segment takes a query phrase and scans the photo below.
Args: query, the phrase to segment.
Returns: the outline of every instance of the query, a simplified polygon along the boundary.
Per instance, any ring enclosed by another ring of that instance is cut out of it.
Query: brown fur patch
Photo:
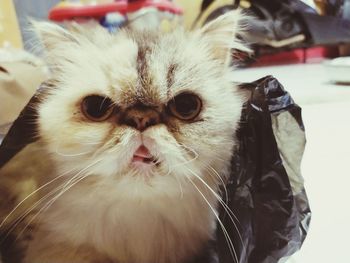
[[[149,67],[150,62],[149,58],[151,54],[155,48],[158,40],[158,36],[154,35],[154,33],[148,32],[134,32],[132,36],[138,46],[138,50],[136,62],[138,64],[136,65],[138,76],[138,83],[136,89],[136,96],[138,101],[146,105],[154,106],[158,104],[160,100],[157,87],[155,85],[153,77]]]
[[[178,65],[176,64],[172,64],[170,65],[169,66],[168,71],[166,79],[167,79],[167,94],[168,98],[171,97],[172,97],[171,90],[171,88],[174,83],[174,78],[175,70],[177,69]]]
[[[137,70],[139,78],[138,85],[136,88],[136,94],[137,100],[141,102],[146,105],[156,105],[159,100],[159,95],[156,88],[154,84],[152,75],[149,69],[148,60],[148,55],[152,50],[150,46],[144,45],[139,45],[137,59]]]
[[[139,77],[140,85],[142,86],[139,86],[137,92],[142,95],[142,87],[148,87],[152,84],[152,80],[148,69],[147,59],[147,55],[151,50],[149,46],[143,46],[139,45],[138,49],[137,60],[137,70]]]

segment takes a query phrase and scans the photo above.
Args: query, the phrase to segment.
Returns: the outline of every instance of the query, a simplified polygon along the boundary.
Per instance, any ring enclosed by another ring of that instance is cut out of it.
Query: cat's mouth
[[[144,145],[141,145],[135,152],[132,158],[132,164],[139,165],[137,164],[155,165],[157,162],[157,160],[149,151]]]

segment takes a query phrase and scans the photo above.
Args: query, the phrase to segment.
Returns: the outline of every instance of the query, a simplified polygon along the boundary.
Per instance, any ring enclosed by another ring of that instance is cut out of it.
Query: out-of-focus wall
[[[14,47],[21,48],[22,46],[22,41],[20,32],[16,16],[16,14],[12,0],[0,0],[0,47],[2,47],[5,43],[5,45],[9,44]]]
[[[28,18],[33,18],[39,20],[47,20],[49,10],[58,3],[61,1],[59,0],[13,0],[14,4],[21,30],[23,41],[24,47],[26,50],[33,51],[33,45],[35,37],[29,29]],[[5,1],[13,1],[11,0],[0,0],[0,2]]]

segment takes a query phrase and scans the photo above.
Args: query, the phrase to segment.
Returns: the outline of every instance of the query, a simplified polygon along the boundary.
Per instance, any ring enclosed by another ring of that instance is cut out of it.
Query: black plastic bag
[[[218,257],[220,263],[238,262],[243,263],[275,263],[299,250],[306,236],[310,222],[311,214],[300,171],[300,164],[305,145],[305,139],[304,128],[301,116],[301,108],[296,105],[289,94],[277,80],[271,76],[267,76],[252,83],[243,84],[242,88],[251,90],[251,97],[243,109],[240,129],[236,132],[240,143],[232,160],[232,169],[230,181],[226,187],[228,194],[228,207],[235,213],[237,230],[233,224],[231,219],[225,211],[220,212],[221,218],[234,244],[236,255],[231,253],[225,237],[219,226],[216,245]]]
[[[276,263],[297,251],[301,246],[307,234],[311,214],[300,171],[300,164],[305,144],[304,128],[301,117],[301,109],[295,104],[290,96],[275,78],[268,76],[251,83],[242,84],[241,88],[251,92],[251,98],[245,103],[242,113],[240,128],[236,135],[240,141],[232,160],[232,168],[231,177],[223,192],[228,207],[235,215],[230,217],[228,212],[223,209],[220,213],[220,217],[235,250],[230,250],[229,242],[221,228],[217,227],[217,237],[204,254],[197,259],[195,263]],[[36,140],[36,111],[37,105],[40,101],[40,89],[22,112],[11,128],[0,147],[0,169],[27,145]],[[3,246],[3,263],[10,262],[17,252]]]

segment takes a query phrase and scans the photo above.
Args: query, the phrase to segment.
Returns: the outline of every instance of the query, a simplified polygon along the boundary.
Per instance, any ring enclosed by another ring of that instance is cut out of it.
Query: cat
[[[246,49],[235,36],[240,29],[240,11],[232,11],[190,33],[180,28],[168,33],[122,29],[114,35],[101,28],[76,28],[69,30],[48,22],[37,22],[33,25],[45,48],[46,59],[51,71],[51,76],[39,91],[38,98],[36,124],[38,128],[35,142],[28,145],[0,170],[0,230],[2,234],[2,253],[8,257],[8,262],[39,263],[61,263],[65,262],[86,263],[108,262],[121,263],[165,263],[194,262],[214,237],[218,219],[218,208],[221,204],[220,189],[226,182],[230,169],[230,162],[236,142],[234,134],[238,127],[244,97],[232,81],[231,48]]]

